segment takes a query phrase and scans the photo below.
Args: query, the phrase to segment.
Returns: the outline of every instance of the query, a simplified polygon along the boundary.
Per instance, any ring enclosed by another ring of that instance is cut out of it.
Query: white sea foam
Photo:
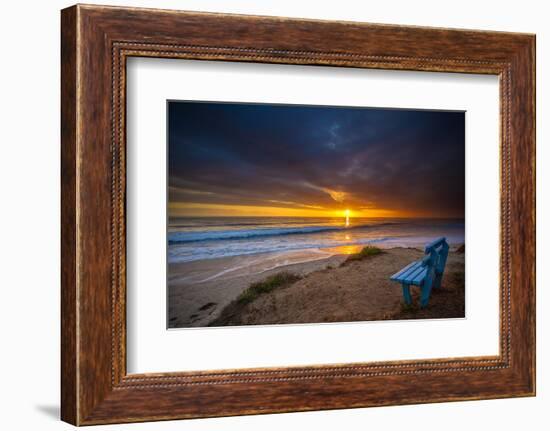
[[[451,244],[464,243],[464,220],[394,219],[351,219],[351,226],[347,227],[343,225],[343,219],[309,219],[293,218],[277,219],[251,218],[218,219],[198,219],[180,220],[172,225],[168,234],[168,263],[195,261],[233,256],[243,256],[270,253],[287,253],[302,250],[318,250],[351,245],[375,244],[381,247],[415,247],[423,245],[436,237],[445,236]],[[232,267],[222,270],[228,273],[236,270]],[[310,253],[308,259],[314,259],[314,255]]]

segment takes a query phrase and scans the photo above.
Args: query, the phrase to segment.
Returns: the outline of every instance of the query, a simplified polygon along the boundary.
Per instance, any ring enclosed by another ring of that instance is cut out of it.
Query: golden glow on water
[[[340,246],[331,248],[324,249],[324,250],[337,254],[349,255],[359,253],[365,245],[342,245],[344,246]]]
[[[350,214],[350,210],[348,209],[346,209],[345,212],[346,221],[345,222],[346,227],[348,227],[350,224],[349,220]]]

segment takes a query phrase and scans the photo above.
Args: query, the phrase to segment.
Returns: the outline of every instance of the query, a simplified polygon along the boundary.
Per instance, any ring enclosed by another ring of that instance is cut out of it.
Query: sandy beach
[[[169,271],[170,277],[168,283],[168,305],[169,327],[197,327],[206,326],[220,315],[221,311],[234,300],[253,283],[264,279],[281,271],[289,271],[301,275],[306,275],[316,271],[324,269],[328,266],[336,266],[346,259],[345,255],[320,254],[319,259],[303,261],[312,257],[304,256],[300,253],[286,253],[284,257],[276,253],[269,255],[263,255],[261,259],[256,256],[238,256],[200,261],[170,264]],[[219,268],[227,268],[221,272]]]
[[[433,291],[429,306],[425,309],[403,307],[401,285],[389,280],[390,276],[411,262],[422,258],[424,252],[419,248],[387,248],[380,254],[360,260],[346,262],[349,256],[361,248],[317,250],[312,256],[312,251],[280,254],[264,255],[259,259],[255,255],[230,257],[200,261],[170,264],[168,324],[169,328],[216,326],[365,321],[391,319],[464,317],[464,254],[451,247],[441,289]],[[282,272],[296,275],[297,280],[260,295],[252,301],[243,305],[236,300],[250,285]],[[418,288],[412,288],[413,296],[417,302]]]

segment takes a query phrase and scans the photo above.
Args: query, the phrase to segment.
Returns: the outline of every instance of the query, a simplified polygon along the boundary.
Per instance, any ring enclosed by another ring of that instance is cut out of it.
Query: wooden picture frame
[[[61,44],[62,170],[62,234],[61,417],[65,422],[81,425],[360,407],[527,396],[535,395],[535,35],[525,34],[337,22],[79,5],[62,10]],[[312,65],[401,70],[455,72],[499,75],[500,81],[501,216],[500,355],[492,357],[469,357],[320,366],[128,375],[126,371],[125,268],[125,64],[130,56]]]

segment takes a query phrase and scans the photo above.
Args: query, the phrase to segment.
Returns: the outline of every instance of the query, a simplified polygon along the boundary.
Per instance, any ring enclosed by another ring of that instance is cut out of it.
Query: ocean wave
[[[358,239],[352,242],[344,240],[317,240],[295,243],[269,242],[253,243],[249,242],[239,245],[235,243],[231,245],[223,246],[221,245],[213,247],[205,246],[195,247],[182,244],[174,245],[169,251],[169,263],[182,262],[187,262],[225,257],[239,256],[258,255],[269,253],[282,253],[303,250],[307,250],[311,251],[316,250],[320,253],[327,254],[326,249],[347,245],[382,244],[391,238],[386,237],[373,237]]]
[[[239,230],[218,230],[206,231],[184,232],[173,232],[169,234],[168,244],[177,244],[193,242],[248,239],[258,237],[277,236],[303,234],[311,234],[323,232],[345,231],[365,228],[391,225],[397,223],[383,223],[374,225],[341,226],[306,226],[298,227],[266,228]]]

